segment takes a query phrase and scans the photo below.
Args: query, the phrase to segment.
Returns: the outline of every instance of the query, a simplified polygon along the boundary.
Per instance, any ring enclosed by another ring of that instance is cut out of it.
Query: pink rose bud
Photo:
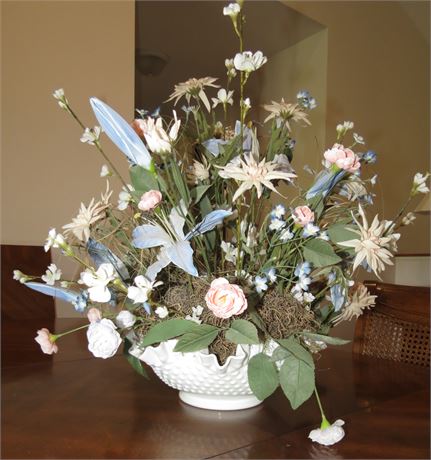
[[[155,208],[162,200],[162,195],[159,191],[155,190],[150,190],[142,195],[141,199],[138,205],[138,208],[143,211],[149,211]]]
[[[96,308],[90,308],[87,313],[87,317],[90,323],[92,323],[100,321],[102,319],[102,315],[100,310]]]
[[[135,119],[131,124],[131,126],[137,134],[141,137],[145,136],[144,135],[144,133],[145,121],[141,119]]]
[[[314,214],[308,206],[300,206],[295,208],[292,216],[295,222],[299,225],[304,227],[306,225],[314,221]]]
[[[37,331],[37,337],[35,337],[35,341],[39,344],[41,348],[43,353],[48,354],[58,353],[58,347],[55,343],[56,338],[52,335],[48,329],[44,328]]]
[[[224,278],[217,278],[211,283],[210,288],[205,296],[205,300],[208,307],[216,317],[227,319],[233,315],[238,315],[245,311],[248,305],[246,297],[241,287],[235,284],[231,284]]]
[[[347,171],[352,173],[360,168],[360,162],[359,158],[351,149],[347,148],[340,144],[335,144],[332,148],[328,150],[324,153],[324,157],[326,161],[328,166],[335,164],[339,168]]]

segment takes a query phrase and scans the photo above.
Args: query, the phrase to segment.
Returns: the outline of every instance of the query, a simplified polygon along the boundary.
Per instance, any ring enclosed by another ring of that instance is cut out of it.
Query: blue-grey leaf
[[[87,304],[88,296],[87,291],[73,291],[68,289],[36,282],[29,282],[24,284],[30,288],[41,293],[66,301],[74,305],[75,309],[78,311],[83,311]]]
[[[224,219],[229,216],[232,215],[232,211],[226,210],[215,210],[206,215],[201,222],[194,227],[186,236],[186,241],[197,235],[202,234],[211,230],[216,226],[223,222]]]
[[[202,144],[214,157],[218,157],[221,152],[220,151],[220,146],[227,144],[228,141],[227,141],[220,139],[212,138],[203,142]]]
[[[327,196],[333,188],[342,178],[345,175],[346,171],[342,170],[335,172],[328,170],[323,170],[317,177],[315,182],[312,186],[307,192],[306,197],[307,200],[311,199],[317,195],[322,194],[323,196]]]
[[[130,275],[125,265],[111,250],[101,243],[94,240],[95,239],[90,238],[87,243],[87,251],[90,256],[95,264],[97,269],[102,263],[108,263],[112,264],[120,277],[124,281],[130,279]]]
[[[136,164],[147,169],[152,169],[153,165],[151,157],[144,143],[133,129],[119,114],[106,104],[98,99],[93,97],[90,102],[95,115],[102,129],[116,146],[124,153],[132,164]]]
[[[172,262],[174,264],[188,273],[193,276],[198,276],[198,272],[193,262],[193,249],[188,241],[180,241],[167,248],[166,249],[166,253],[169,258]]]

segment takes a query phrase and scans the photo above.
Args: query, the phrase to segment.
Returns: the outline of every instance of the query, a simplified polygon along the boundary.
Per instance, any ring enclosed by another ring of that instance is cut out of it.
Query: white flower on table
[[[340,441],[345,435],[344,429],[342,427],[345,423],[342,419],[338,419],[331,425],[325,428],[321,428],[312,430],[309,434],[309,438],[314,442],[328,446],[336,443]]]
[[[198,324],[201,324],[202,320],[200,320],[200,317],[203,312],[204,308],[200,305],[199,305],[195,307],[192,307],[192,315],[186,315],[185,319],[188,320],[192,321]]]
[[[41,278],[46,284],[53,286],[57,280],[60,280],[62,273],[61,269],[58,269],[56,265],[52,263],[48,267],[44,276],[43,274]]]
[[[213,104],[213,108],[217,107],[218,104],[222,104],[224,107],[228,104],[232,105],[233,104],[233,100],[232,96],[234,92],[235,91],[225,91],[227,90],[222,88],[218,91],[217,96],[216,98],[212,98]]]
[[[150,293],[154,288],[163,284],[161,281],[151,281],[146,277],[142,275],[138,275],[134,280],[135,286],[129,286],[128,291],[127,297],[133,300],[134,303],[143,303],[147,301]]]
[[[230,3],[229,5],[223,8],[223,15],[228,16],[230,16],[233,20],[239,13],[241,8],[239,4],[237,3]]]
[[[109,283],[116,278],[116,272],[112,264],[106,263],[100,265],[96,271],[88,269],[81,273],[78,283],[86,285],[89,288],[88,293],[91,300],[95,302],[105,303],[111,301],[111,294],[108,287]]]
[[[21,284],[25,284],[30,278],[19,270],[14,270],[13,273],[13,279],[20,282]]]
[[[89,327],[87,331],[88,347],[89,350],[95,357],[105,359],[109,358],[115,355],[116,352],[122,341],[120,335],[116,330],[116,326],[111,320],[104,318],[99,321],[90,323]]]
[[[56,230],[57,229],[53,228],[49,230],[48,236],[46,241],[44,247],[45,252],[49,252],[48,251],[51,247],[54,248],[59,248],[65,245],[66,244],[64,238],[61,234],[57,234]]]
[[[427,180],[430,175],[431,174],[427,173],[424,175],[420,173],[416,173],[413,180],[413,185],[411,193],[412,197],[413,196],[419,193],[425,194],[429,192],[430,190],[426,183]]]
[[[108,177],[112,175],[112,174],[107,165],[105,164],[101,166],[100,177]]]
[[[127,189],[123,186],[122,190],[119,194],[118,203],[117,208],[122,211],[126,210],[132,200],[132,196],[130,192],[134,191],[133,185],[127,184]]]
[[[83,143],[87,143],[90,145],[95,145],[95,143],[99,141],[100,135],[102,131],[100,127],[98,126],[93,127],[95,128],[85,128],[84,132],[79,140]]]
[[[253,54],[251,51],[244,51],[244,52],[236,54],[234,58],[234,65],[237,70],[249,73],[257,70],[264,65],[267,61],[267,57],[265,57],[261,51],[258,51]]]
[[[155,313],[160,319],[163,319],[167,317],[169,313],[168,308],[164,306],[160,306],[156,308]],[[187,317],[186,319],[188,319]]]
[[[405,226],[410,225],[416,218],[415,214],[412,212],[408,212],[402,219],[402,224]]]
[[[132,327],[135,323],[136,321],[136,317],[130,311],[126,310],[123,310],[116,316],[115,321],[116,325],[121,328],[128,328]]]

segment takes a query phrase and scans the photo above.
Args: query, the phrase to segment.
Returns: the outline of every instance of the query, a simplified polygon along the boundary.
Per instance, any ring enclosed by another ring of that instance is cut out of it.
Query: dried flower
[[[275,119],[280,125],[284,123],[288,130],[291,130],[290,121],[299,122],[303,122],[307,125],[311,125],[307,117],[307,114],[299,104],[286,103],[283,97],[280,102],[272,101],[272,104],[266,104],[263,106],[266,111],[271,112],[264,121],[265,123],[271,119]]]
[[[175,85],[174,91],[169,97],[168,102],[175,99],[174,104],[176,105],[178,101],[181,97],[185,97],[189,104],[192,96],[196,98],[200,98],[209,112],[211,109],[210,104],[204,90],[205,87],[213,87],[217,88],[219,86],[214,84],[217,78],[208,77],[204,77],[199,79],[193,78],[179,84]]]

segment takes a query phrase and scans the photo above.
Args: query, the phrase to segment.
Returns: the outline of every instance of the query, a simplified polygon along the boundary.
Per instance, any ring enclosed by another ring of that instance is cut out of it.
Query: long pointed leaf
[[[104,263],[109,263],[113,265],[118,274],[122,279],[124,281],[130,279],[130,275],[125,265],[111,250],[101,243],[94,240],[95,239],[90,238],[87,243],[87,251],[90,256],[94,262],[97,268]]]

